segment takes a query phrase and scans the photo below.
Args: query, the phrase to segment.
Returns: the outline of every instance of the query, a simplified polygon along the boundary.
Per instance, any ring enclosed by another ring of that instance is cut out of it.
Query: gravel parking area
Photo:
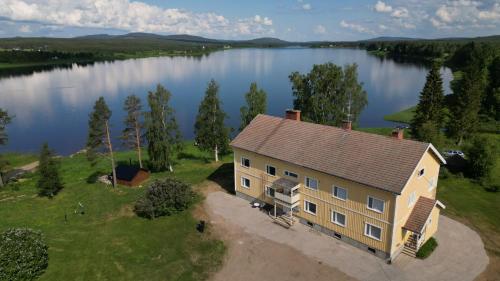
[[[247,201],[226,193],[218,191],[207,194],[205,205],[215,228],[223,232],[223,239],[229,242],[229,254],[224,268],[215,276],[215,280],[388,280],[423,280],[427,281],[438,280],[472,280],[486,268],[489,260],[480,237],[468,227],[441,215],[439,230],[436,235],[439,245],[433,254],[426,260],[415,259],[401,254],[392,265],[366,252],[318,232],[301,224],[296,224],[290,229],[286,229],[273,223],[269,217],[257,209],[252,208]]]

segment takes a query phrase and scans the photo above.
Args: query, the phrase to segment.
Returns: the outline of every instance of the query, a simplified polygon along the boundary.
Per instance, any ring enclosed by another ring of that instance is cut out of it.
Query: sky
[[[365,39],[382,36],[414,37],[423,38],[470,37],[500,34],[500,0],[486,0],[482,1],[460,0],[455,1],[447,0],[364,0],[360,1],[338,0],[254,0],[248,1],[228,0],[41,0],[0,0],[0,37],[36,37],[40,36],[55,37],[70,37],[94,34],[123,34],[131,32],[144,32],[160,34],[188,34],[220,39],[245,39],[261,37],[274,37],[291,41],[303,41],[326,40],[333,41]]]

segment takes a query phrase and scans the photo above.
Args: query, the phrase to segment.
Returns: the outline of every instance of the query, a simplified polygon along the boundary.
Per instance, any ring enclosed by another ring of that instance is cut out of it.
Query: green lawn
[[[37,157],[39,156],[32,154],[24,154],[12,152],[8,152],[6,153],[0,154],[0,160],[5,161],[7,161],[7,166],[3,169],[10,169],[22,166],[33,162],[38,160]]]
[[[23,182],[5,187],[0,193],[0,232],[10,227],[27,227],[42,230],[46,237],[49,247],[49,266],[46,272],[42,275],[41,280],[199,280],[206,279],[207,275],[221,264],[225,249],[223,242],[210,238],[209,234],[199,234],[195,228],[197,222],[189,210],[173,216],[150,220],[139,218],[132,212],[133,204],[138,197],[144,193],[144,188],[117,187],[113,188],[97,183],[87,183],[87,179],[96,171],[109,172],[109,162],[102,160],[96,167],[91,168],[84,155],[78,155],[72,158],[63,158],[61,171],[65,187],[54,199],[40,198],[36,195],[35,183],[37,179],[35,175]],[[200,183],[210,175],[223,163],[232,161],[231,156],[227,156],[219,163],[208,162],[208,155],[188,143],[184,152],[174,169],[173,176],[192,184]],[[136,156],[133,152],[117,153],[118,160],[128,162],[129,158]],[[75,214],[80,201],[85,207],[85,215]],[[153,178],[172,176],[170,173],[153,174]]]
[[[417,106],[413,106],[411,107],[395,113],[386,115],[384,116],[384,120],[389,121],[404,123],[409,124],[411,121],[415,113],[416,107]]]

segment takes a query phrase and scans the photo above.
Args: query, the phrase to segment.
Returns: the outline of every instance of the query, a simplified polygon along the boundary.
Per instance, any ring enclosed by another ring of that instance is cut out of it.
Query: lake
[[[383,116],[415,105],[423,87],[428,69],[424,66],[375,57],[363,50],[351,49],[334,49],[284,48],[280,49],[238,49],[219,51],[203,57],[160,57],[98,63],[84,66],[74,65],[68,68],[58,68],[36,72],[32,74],[0,78],[0,106],[16,116],[8,128],[9,142],[1,151],[36,152],[45,140],[60,154],[70,154],[83,148],[86,143],[88,115],[96,99],[100,96],[104,96],[113,113],[111,122],[115,148],[119,146],[118,136],[122,128],[124,113],[122,109],[125,97],[133,93],[141,97],[145,106],[147,91],[154,90],[159,82],[172,92],[172,103],[184,138],[193,139],[193,126],[199,103],[203,97],[208,81],[213,77],[220,85],[220,95],[224,109],[228,115],[227,125],[238,129],[240,108],[244,103],[244,95],[248,90],[250,83],[255,80],[268,94],[268,114],[283,116],[285,109],[292,107],[293,100],[291,86],[288,76],[292,71],[307,72],[316,64],[331,62],[339,65],[358,63],[359,78],[368,94],[368,104],[360,118],[360,127],[387,127],[395,124],[383,120]],[[452,75],[449,69],[442,68],[446,94],[450,92],[449,85]]]

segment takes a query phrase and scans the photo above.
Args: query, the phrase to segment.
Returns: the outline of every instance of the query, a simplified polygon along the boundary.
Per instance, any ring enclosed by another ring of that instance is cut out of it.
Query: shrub
[[[184,210],[188,208],[194,200],[194,194],[190,185],[174,179],[165,179],[163,180],[158,180],[152,183],[147,189],[145,195],[136,202],[134,210],[137,215],[151,219],[162,216],[168,216]]]
[[[23,228],[11,228],[0,235],[0,280],[32,280],[36,278],[44,272],[48,265],[48,248],[45,243],[44,238],[41,232]]]
[[[436,242],[435,238],[431,237],[427,242],[423,244],[416,254],[417,257],[421,259],[424,259],[431,255],[431,254],[435,249],[438,245],[437,240]]]
[[[471,177],[475,179],[480,179],[485,180],[489,179],[492,173],[494,165],[495,165],[497,149],[496,144],[488,138],[484,136],[475,136],[471,141],[471,142],[466,148],[466,154],[468,162],[468,172]]]

